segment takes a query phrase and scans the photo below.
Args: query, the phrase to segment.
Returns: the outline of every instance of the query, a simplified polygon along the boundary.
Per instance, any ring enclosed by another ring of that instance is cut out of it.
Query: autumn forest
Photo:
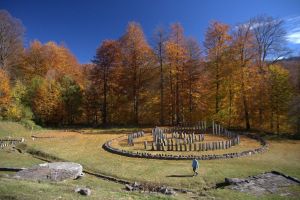
[[[100,126],[129,125],[177,125],[196,122],[200,120],[214,120],[227,127],[249,129],[254,129],[280,133],[300,133],[300,59],[288,59],[290,51],[285,45],[284,21],[265,15],[254,17],[245,22],[231,26],[218,21],[211,21],[206,31],[204,43],[199,44],[198,40],[185,35],[183,26],[179,23],[172,24],[168,27],[157,27],[147,41],[141,23],[129,22],[127,28],[118,39],[103,41],[96,50],[89,64],[80,64],[72,53],[66,46],[50,41],[44,44],[37,40],[33,41],[26,48],[24,44],[25,28],[20,21],[12,16],[7,11],[1,10],[0,18],[0,119],[18,121],[30,126],[34,124],[46,126],[64,126],[77,125]]]

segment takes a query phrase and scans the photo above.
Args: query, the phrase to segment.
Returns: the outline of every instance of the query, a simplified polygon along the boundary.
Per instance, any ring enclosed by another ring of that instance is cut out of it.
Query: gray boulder
[[[36,180],[55,181],[62,181],[68,179],[76,179],[82,176],[83,176],[83,168],[81,164],[70,162],[57,162],[53,163],[45,163],[33,166],[33,167],[22,170],[16,173],[15,178],[28,179]]]

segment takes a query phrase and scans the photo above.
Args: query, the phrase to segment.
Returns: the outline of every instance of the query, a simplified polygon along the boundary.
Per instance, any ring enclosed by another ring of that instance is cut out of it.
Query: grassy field
[[[20,180],[17,181],[9,178],[4,177],[0,178],[0,199],[18,199],[22,200],[43,199],[87,199],[87,197],[81,195],[74,192],[75,187],[86,187],[91,188],[92,192],[91,196],[88,197],[88,199],[150,199],[170,199],[167,197],[162,195],[156,194],[152,194],[133,192],[128,192],[124,190],[124,186],[116,183],[110,182],[97,178],[87,175],[84,176],[84,177],[78,180],[70,180],[62,182],[55,183],[43,182],[30,181]]]
[[[72,191],[77,187],[87,187],[91,189],[92,193],[89,199],[168,199],[170,198],[159,194],[144,194],[136,192],[128,192],[124,189],[124,185],[100,179],[86,174],[83,178],[76,180],[71,180],[55,183],[31,181],[19,180],[18,181],[6,177],[5,174],[13,175],[15,173],[9,172],[0,172],[0,200],[15,199],[25,200],[42,199],[86,199],[86,198]],[[44,163],[41,160],[33,158],[27,154],[23,154],[13,151],[9,148],[6,148],[5,151],[0,151],[0,167],[29,167],[35,164]],[[175,197],[180,199],[185,198],[181,195]]]
[[[290,140],[278,141],[280,140],[269,141],[270,147],[266,153],[248,157],[223,160],[200,161],[200,172],[198,177],[191,177],[192,173],[190,161],[175,161],[153,160],[130,158],[109,153],[102,149],[102,144],[108,140],[122,135],[118,131],[108,134],[109,130],[94,134],[81,134],[77,132],[67,132],[55,130],[48,130],[35,132],[38,136],[49,137],[53,138],[34,139],[36,140],[27,139],[27,143],[29,147],[39,150],[66,160],[80,163],[86,168],[104,174],[132,181],[144,182],[148,182],[176,187],[189,189],[200,192],[204,195],[203,198],[215,197],[218,199],[257,199],[246,194],[223,189],[203,191],[203,188],[210,188],[219,182],[223,182],[225,177],[237,177],[242,178],[264,172],[274,170],[282,172],[288,175],[300,178],[300,141]],[[0,166],[8,166],[14,164],[21,166],[24,158],[24,165],[28,165],[38,163],[38,161],[29,157],[27,154],[19,154],[21,158],[17,161],[13,158],[7,157],[8,153],[0,152]],[[1,178],[1,190],[13,190],[18,187],[14,182],[5,180]],[[163,198],[160,196],[138,196],[142,194],[126,194],[124,198]],[[262,199],[284,199],[284,197],[268,195]],[[290,189],[295,193],[295,197],[300,197],[300,192],[299,187]],[[116,194],[112,194],[111,199],[118,199],[118,192],[121,186],[119,185],[116,189]],[[114,186],[108,188],[109,182],[105,181],[104,187],[106,191],[114,190]],[[60,189],[56,185],[50,184],[53,188],[53,192]],[[179,199],[191,197],[184,195],[175,196]],[[25,186],[34,188],[37,183],[33,183]],[[62,189],[71,187],[68,182]],[[103,193],[103,199],[111,195]],[[8,189],[3,188],[4,181],[8,188]],[[22,135],[28,136],[26,130]],[[43,187],[51,187],[46,185],[41,187],[41,191]],[[97,184],[95,183],[94,188],[97,188]],[[0,122],[0,130],[2,130]],[[94,183],[91,179],[91,184]],[[19,182],[26,185],[26,183]]]
[[[6,174],[12,175],[15,173],[2,171],[0,174],[0,199],[24,199],[28,200],[37,199],[86,199],[86,198],[74,192],[75,187],[88,187],[92,189],[92,194],[88,199],[174,199],[170,197],[164,195],[134,192],[128,192],[124,189],[124,185],[100,179],[86,174],[83,178],[76,180],[71,180],[55,183],[31,181],[19,180],[17,181],[6,176]],[[41,160],[34,158],[29,154],[25,153],[20,153],[16,150],[10,147],[6,147],[0,150],[0,167],[29,167],[33,165],[43,163]],[[32,141],[31,136],[33,134],[39,134],[46,135],[54,132],[53,130],[31,131],[16,123],[10,122],[0,122],[0,139],[8,136],[15,137],[22,137],[26,138],[26,142]],[[59,136],[67,139],[71,137],[74,133],[63,132],[65,133]],[[188,196],[180,194],[175,197],[177,199],[182,199]]]
[[[192,189],[199,190],[205,187],[209,187],[217,182],[223,181],[225,177],[245,177],[266,171],[277,170],[288,174],[300,178],[300,157],[299,153],[300,147],[300,141],[285,140],[287,141],[270,141],[270,149],[264,154],[241,158],[225,160],[200,161],[200,176],[191,179],[190,175],[192,174],[190,161],[175,161],[153,160],[129,158],[109,153],[101,148],[102,144],[108,140],[120,136],[119,134],[94,134],[83,135],[85,134],[57,132],[49,132],[42,135],[52,136],[56,138],[44,139],[38,139],[34,141],[29,141],[28,144],[34,148],[38,149],[57,156],[63,159],[70,160],[81,163],[87,167],[95,171],[125,179],[149,182],[153,182]]]
[[[4,121],[0,121],[0,138],[9,137],[24,137],[28,138],[31,136],[31,132],[33,132],[29,130],[20,124],[14,122]]]

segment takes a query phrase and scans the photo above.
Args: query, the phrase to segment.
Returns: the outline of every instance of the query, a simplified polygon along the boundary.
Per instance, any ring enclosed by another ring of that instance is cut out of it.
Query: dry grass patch
[[[223,181],[225,177],[245,177],[267,171],[277,170],[292,176],[300,177],[300,141],[294,141],[286,140],[282,142],[270,142],[270,150],[265,153],[248,157],[224,160],[204,161],[200,161],[200,173],[198,177],[191,177],[192,173],[190,161],[147,160],[149,159],[130,158],[109,153],[102,149],[102,144],[111,139],[121,136],[120,134],[81,134],[77,133],[69,137],[65,137],[45,139],[30,141],[29,145],[53,155],[55,155],[61,158],[83,164],[84,166],[97,172],[133,181],[148,182],[155,182],[159,184],[165,184],[173,186],[193,189],[198,190],[202,188],[211,186],[217,182]]]

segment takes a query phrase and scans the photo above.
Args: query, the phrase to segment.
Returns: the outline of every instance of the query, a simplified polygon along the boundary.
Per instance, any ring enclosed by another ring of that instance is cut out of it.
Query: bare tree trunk
[[[189,78],[190,79],[189,82],[189,121],[191,124],[192,118],[192,87],[191,74]]]
[[[164,50],[164,43],[165,43],[167,38],[165,33],[164,28],[160,27],[157,28],[154,34],[154,38],[157,46],[154,49],[157,55],[159,61],[160,69],[160,121],[160,125],[164,125],[165,123],[165,113],[164,105],[165,107],[164,90],[164,73],[163,68]]]
[[[176,117],[176,123],[177,125],[180,124],[181,119],[180,116],[180,104],[179,100],[180,102],[179,97],[179,74],[178,76],[179,72],[178,65],[177,63],[176,70],[176,91],[175,89],[176,100],[175,100],[176,102],[175,107],[176,105],[175,109],[176,115],[175,113]]]
[[[162,45],[159,46],[160,62],[160,124],[163,125],[164,125],[164,85],[163,68],[162,51]]]
[[[232,86],[230,82],[229,95],[229,116],[228,127],[230,128],[231,127],[231,123],[232,111],[232,101],[233,97]]]
[[[220,85],[219,80],[219,67],[217,63],[216,68],[216,97],[215,95],[216,105],[215,105],[216,107],[215,108],[217,114],[219,111],[219,86],[220,88],[219,83]]]
[[[251,126],[250,127],[249,113],[247,101],[245,94],[243,96],[243,100],[244,110],[245,120],[246,130],[250,130]]]
[[[107,123],[107,80],[108,82],[107,77],[107,71],[106,67],[104,67],[103,80],[104,81],[103,84],[103,103],[102,114],[103,112],[102,117],[102,122],[105,127]]]
[[[297,132],[300,136],[300,115],[297,119],[297,129],[296,127],[297,131]]]
[[[264,119],[263,118],[264,109],[262,108],[264,107],[263,104],[264,89],[265,87],[263,82],[261,81],[261,84],[259,90],[259,107],[258,105],[259,109],[258,107],[259,111],[259,125],[261,129],[263,126]],[[261,74],[262,72],[261,77],[262,79],[261,80],[264,80],[263,73],[262,71]]]
[[[141,76],[142,74],[141,69],[142,71],[141,67],[139,70],[138,79],[137,94],[136,110],[136,117],[135,115],[136,119],[136,123],[138,126],[139,122],[139,112],[140,98],[141,82],[142,76]]]
[[[274,125],[274,114],[273,110],[271,110],[270,123],[270,128],[273,133]]]
[[[279,115],[277,111],[276,116],[276,124],[277,124],[276,128],[276,132],[279,133],[280,133],[280,126]]]
[[[241,82],[242,80],[242,87],[241,85],[242,95],[244,109],[244,113],[245,121],[246,130],[250,130],[250,125],[249,112],[247,100],[245,88],[244,76],[244,72],[242,68],[241,76],[242,78]]]
[[[299,135],[300,135],[300,111],[298,111],[297,123],[296,130]],[[298,68],[298,95],[300,95],[300,68]]]
[[[174,98],[173,85],[173,81],[172,77],[171,66],[170,67],[169,73],[170,89],[170,100],[171,106],[170,104],[171,108],[171,123],[173,126],[175,121],[174,119],[174,115],[175,111],[173,110],[175,110],[174,103]]]
[[[134,114],[133,119],[134,124],[138,125],[138,98],[137,94],[138,96],[137,85],[137,68],[136,64],[134,64],[134,68],[133,83],[133,116]]]

